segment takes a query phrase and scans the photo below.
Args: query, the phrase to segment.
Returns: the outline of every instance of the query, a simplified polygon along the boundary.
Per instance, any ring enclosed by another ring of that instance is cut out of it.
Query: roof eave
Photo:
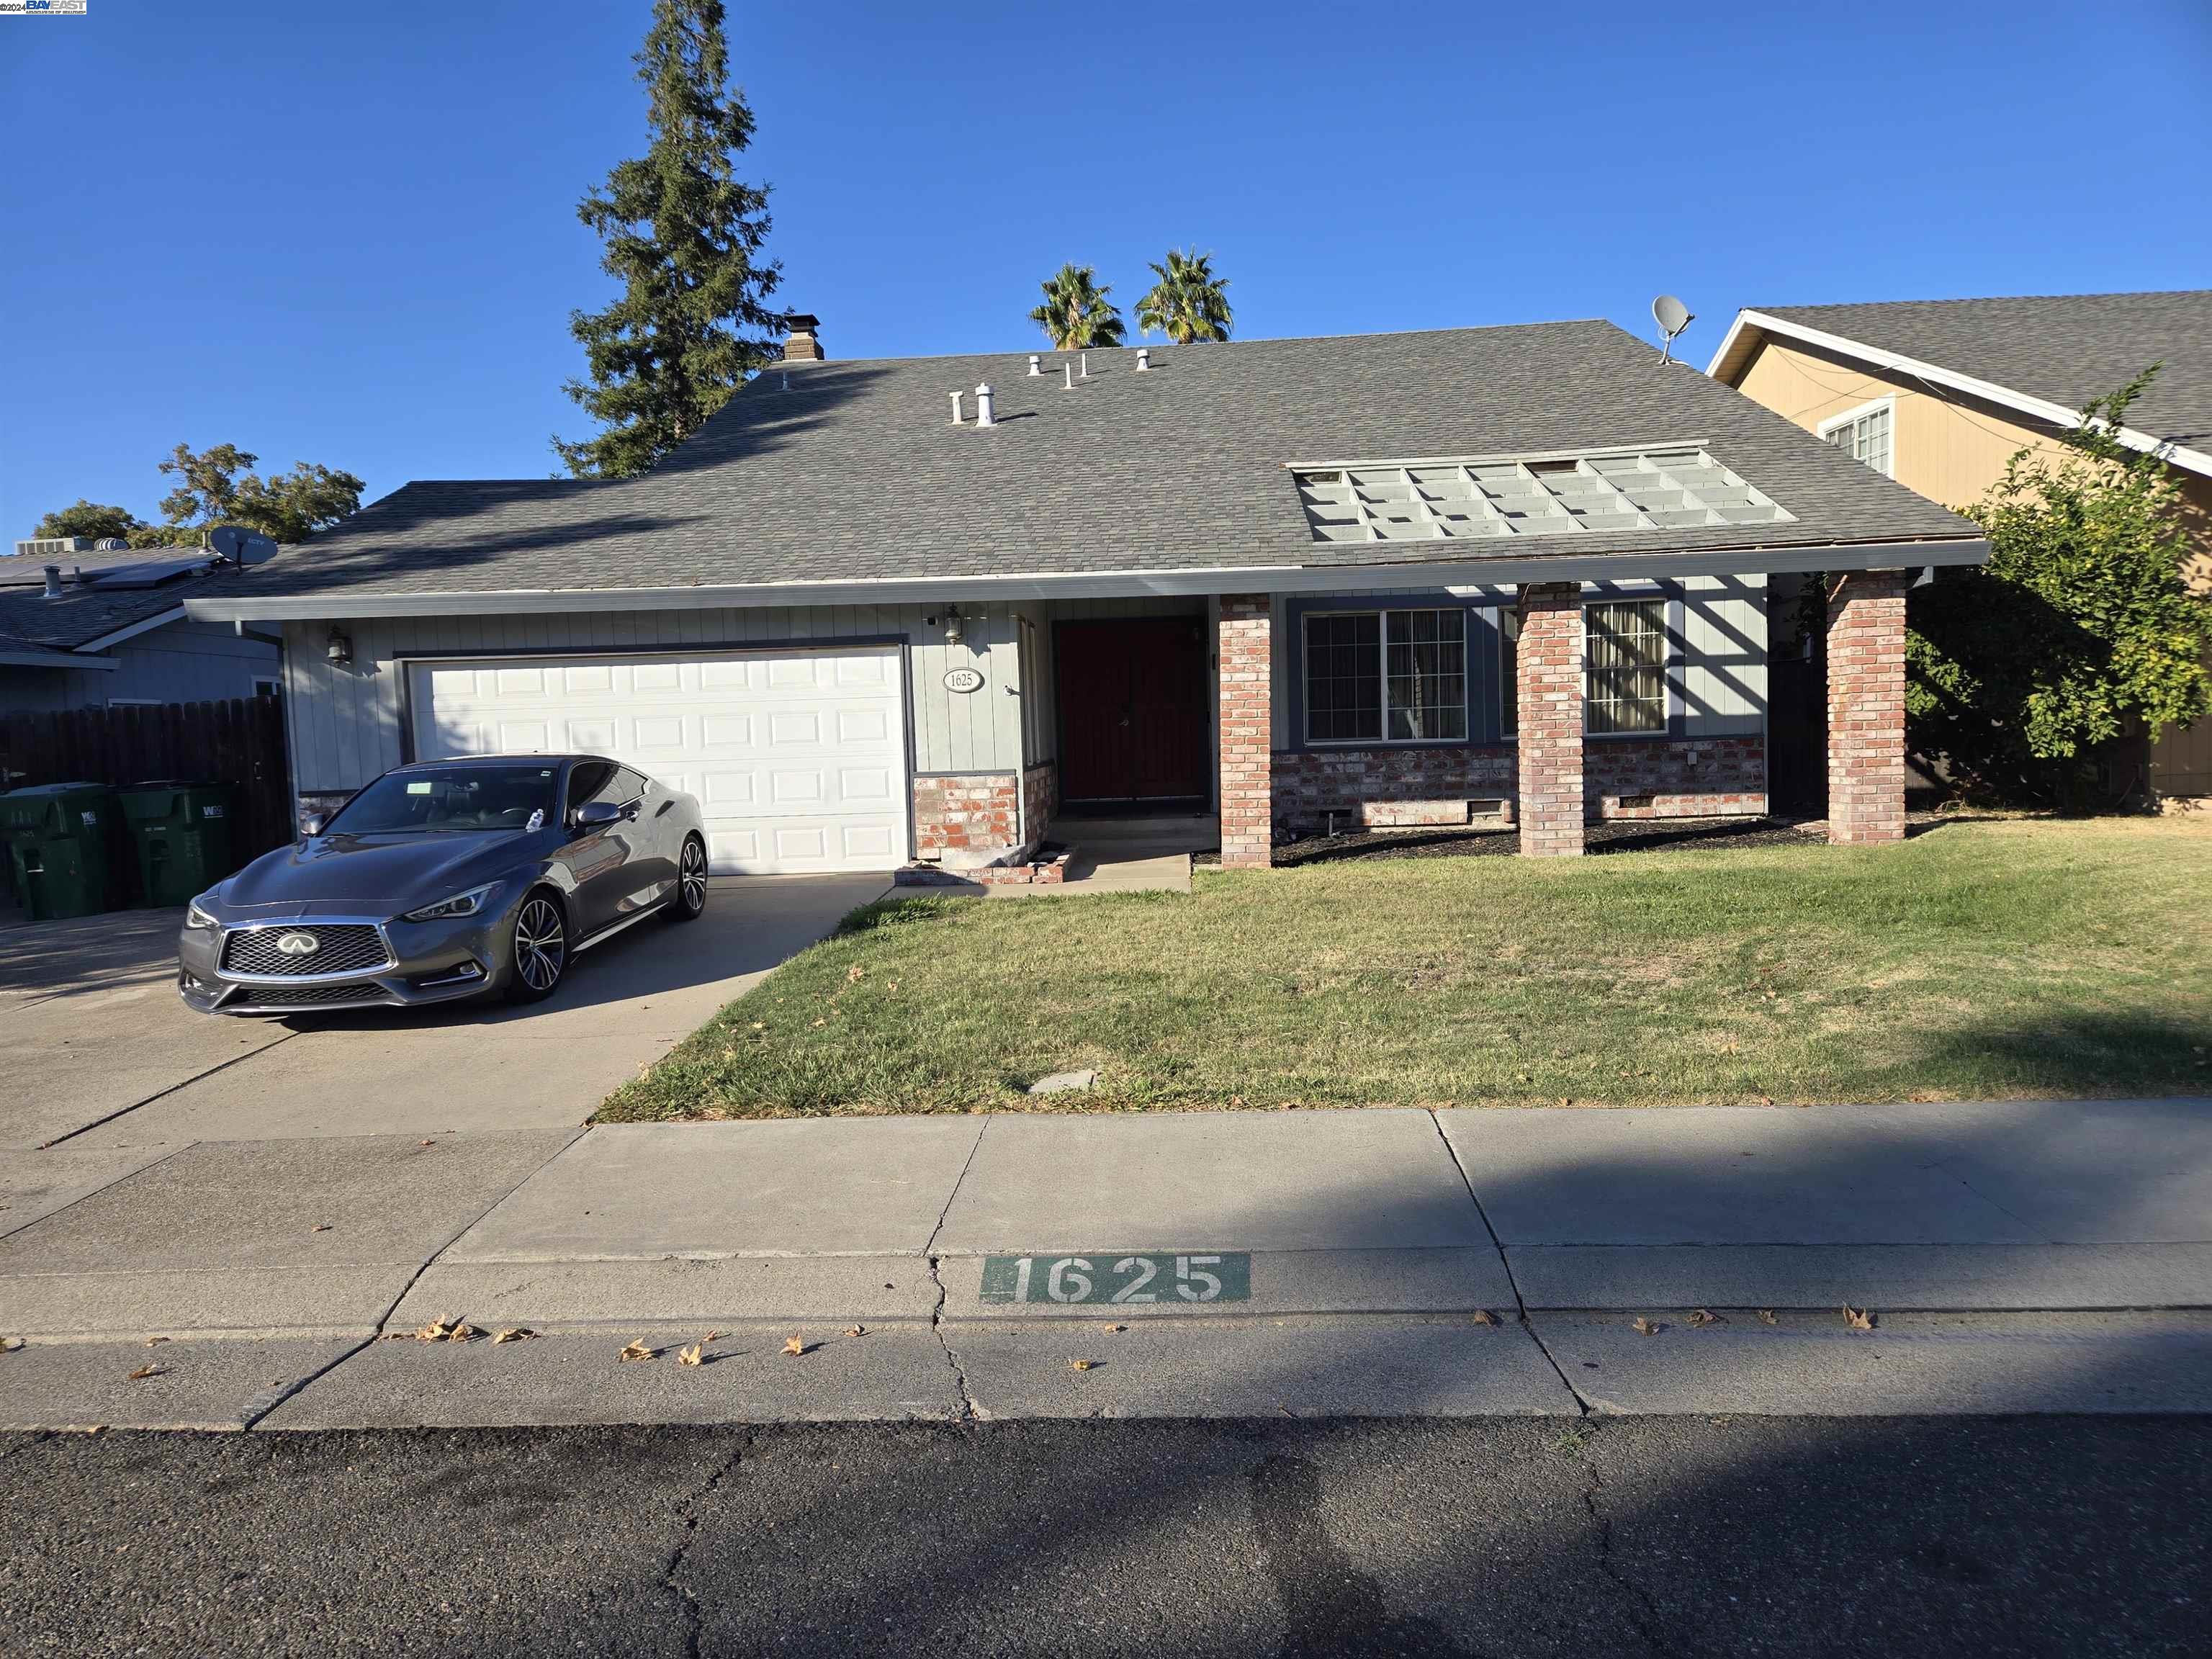
[[[119,665],[114,659],[97,656],[85,656],[70,650],[53,649],[33,646],[0,645],[0,665],[69,670],[112,671]]]
[[[777,605],[869,605],[1196,595],[1260,592],[1325,592],[1354,586],[1487,586],[1568,580],[1611,580],[1977,565],[1987,561],[1989,544],[1979,538],[1608,554],[1579,552],[1442,562],[1411,556],[1401,562],[995,574],[669,587],[346,592],[338,589],[293,596],[250,595],[186,600],[188,616],[200,621],[320,621],[407,617],[756,608]]]
[[[1705,370],[1708,377],[1732,386],[1767,335],[1822,349],[1884,371],[1905,375],[1930,386],[1973,397],[2068,430],[2083,425],[2079,410],[1919,360],[1750,308],[1738,313]],[[2212,477],[2212,454],[2182,446],[2136,428],[2122,428],[2116,435],[2122,443],[2143,453],[2158,455],[2171,465],[2197,474]]]

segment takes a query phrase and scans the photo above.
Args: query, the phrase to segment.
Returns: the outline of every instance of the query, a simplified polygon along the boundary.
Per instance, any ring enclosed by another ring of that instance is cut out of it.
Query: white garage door
[[[501,752],[592,752],[622,759],[700,799],[716,873],[781,873],[891,869],[908,856],[908,795],[899,654],[894,647],[813,653],[726,653],[693,658],[615,654],[420,662],[409,665],[415,752],[420,759]]]

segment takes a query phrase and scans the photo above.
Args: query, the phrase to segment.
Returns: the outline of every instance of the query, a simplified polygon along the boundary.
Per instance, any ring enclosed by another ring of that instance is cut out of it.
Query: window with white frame
[[[1667,600],[1661,599],[1601,601],[1585,605],[1585,727],[1592,734],[1663,732],[1667,728]]]
[[[1307,742],[1315,744],[1460,742],[1468,737],[1466,612],[1455,608],[1310,614],[1305,619],[1304,668]]]
[[[1862,407],[1820,424],[1817,434],[1885,476],[1893,476],[1893,403],[1886,399]]]

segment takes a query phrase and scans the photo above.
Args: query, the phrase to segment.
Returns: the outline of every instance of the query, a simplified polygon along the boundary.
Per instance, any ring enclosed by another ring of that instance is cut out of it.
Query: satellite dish
[[[1664,338],[1662,362],[1671,361],[1671,346],[1674,340],[1694,319],[1682,301],[1674,296],[1662,294],[1653,301],[1651,308],[1654,318]]]
[[[208,547],[227,562],[238,562],[247,532],[237,526],[226,525],[215,527],[208,532]]]

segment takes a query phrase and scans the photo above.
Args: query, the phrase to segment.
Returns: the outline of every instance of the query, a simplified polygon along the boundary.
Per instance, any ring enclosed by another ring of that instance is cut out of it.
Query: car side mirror
[[[300,826],[302,837],[311,839],[319,836],[322,832],[326,820],[323,813],[311,812],[302,817]]]
[[[574,825],[580,830],[592,830],[604,828],[622,819],[624,815],[622,808],[614,803],[602,800],[585,802],[573,814]]]

